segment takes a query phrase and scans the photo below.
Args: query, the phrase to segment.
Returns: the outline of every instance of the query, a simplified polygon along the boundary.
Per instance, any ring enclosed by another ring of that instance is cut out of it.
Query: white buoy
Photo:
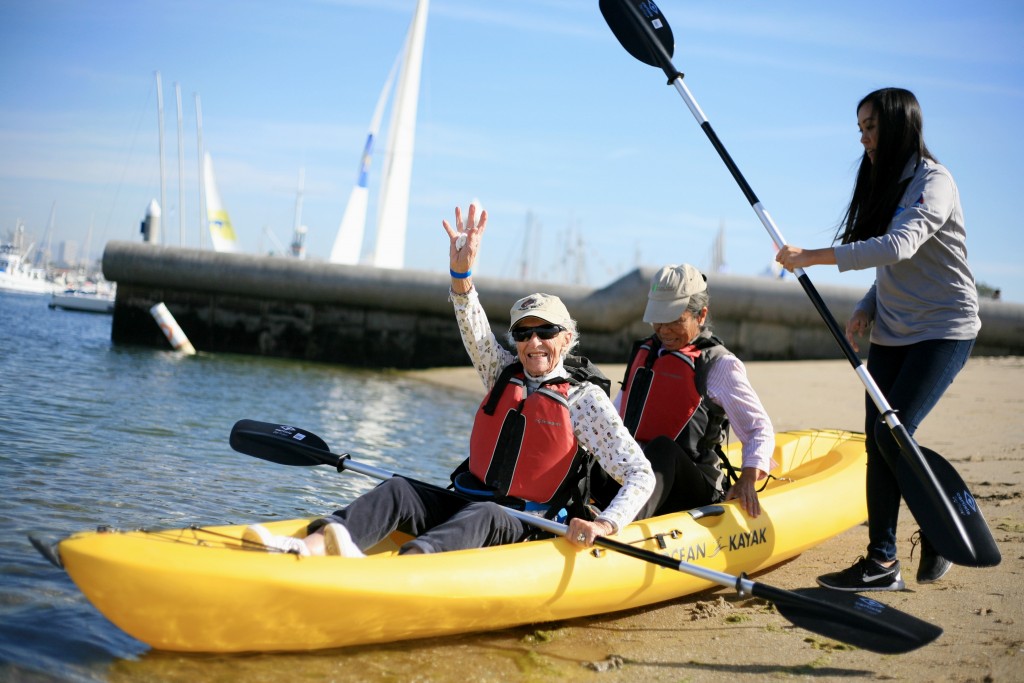
[[[187,355],[196,355],[196,350],[188,339],[185,334],[163,302],[161,302],[151,307],[150,312],[154,318],[173,348]]]

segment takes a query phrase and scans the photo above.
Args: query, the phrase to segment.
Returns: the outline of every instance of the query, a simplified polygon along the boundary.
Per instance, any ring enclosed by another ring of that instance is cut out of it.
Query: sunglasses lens
[[[548,325],[529,327],[522,327],[514,328],[511,333],[514,340],[518,342],[524,342],[528,340],[535,334],[542,340],[550,340],[559,334],[564,328],[558,325],[548,324]]]

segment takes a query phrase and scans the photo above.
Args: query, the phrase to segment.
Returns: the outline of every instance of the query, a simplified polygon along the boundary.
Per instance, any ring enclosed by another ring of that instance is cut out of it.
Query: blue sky
[[[201,96],[204,144],[213,157],[220,192],[245,252],[267,251],[291,236],[299,171],[305,170],[303,215],[310,258],[327,258],[353,182],[374,104],[409,25],[415,0],[165,1],[1,0],[0,22],[0,238],[20,221],[41,238],[55,202],[54,239],[84,242],[91,222],[94,253],[109,239],[135,240],[147,203],[159,195],[155,70],[164,81],[167,200],[163,218],[165,243],[177,245],[182,212],[185,246],[199,246],[195,92]],[[432,1],[426,34],[406,256],[407,267],[444,272],[448,252],[440,221],[477,197],[493,216],[477,273],[500,277],[523,276],[523,254],[532,254],[526,273],[531,279],[602,286],[636,266],[686,261],[707,268],[715,235],[724,225],[728,271],[753,276],[765,270],[774,252],[769,237],[678,95],[660,71],[633,60],[605,26],[595,0]],[[846,202],[861,152],[854,111],[858,99],[875,88],[896,85],[914,90],[923,105],[928,146],[957,179],[967,220],[969,260],[979,282],[1002,289],[1004,299],[1024,303],[1024,232],[1016,202],[1024,188],[1016,166],[1024,155],[1024,6],[1013,0],[842,3],[663,0],[660,4],[676,35],[675,64],[737,164],[790,243],[810,247],[828,245]],[[179,211],[175,82],[180,83],[183,110],[184,210]],[[821,267],[809,271],[814,283],[868,286],[872,273],[843,274]],[[523,244],[528,212],[535,217],[534,239]]]

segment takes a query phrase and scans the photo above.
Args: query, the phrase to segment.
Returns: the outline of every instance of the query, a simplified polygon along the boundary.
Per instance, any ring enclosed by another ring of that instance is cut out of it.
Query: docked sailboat
[[[400,64],[384,151],[384,158],[376,220],[375,247],[370,258],[370,265],[386,268],[403,268],[405,245],[419,87],[429,0],[419,0],[399,58]],[[352,191],[331,252],[330,261],[336,263],[359,264],[364,238],[368,200],[368,175],[376,138],[395,73],[393,68],[378,100],[361,157],[356,183]]]
[[[13,291],[34,294],[50,294],[61,288],[55,283],[48,280],[44,269],[30,267],[26,262],[25,255],[12,243],[0,244],[0,290]]]

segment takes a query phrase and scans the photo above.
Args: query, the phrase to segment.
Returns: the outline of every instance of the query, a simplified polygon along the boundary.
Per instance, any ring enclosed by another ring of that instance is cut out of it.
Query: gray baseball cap
[[[679,319],[688,306],[691,296],[707,290],[706,277],[696,268],[689,264],[665,266],[658,271],[653,278],[643,319],[646,323],[670,323]]]

